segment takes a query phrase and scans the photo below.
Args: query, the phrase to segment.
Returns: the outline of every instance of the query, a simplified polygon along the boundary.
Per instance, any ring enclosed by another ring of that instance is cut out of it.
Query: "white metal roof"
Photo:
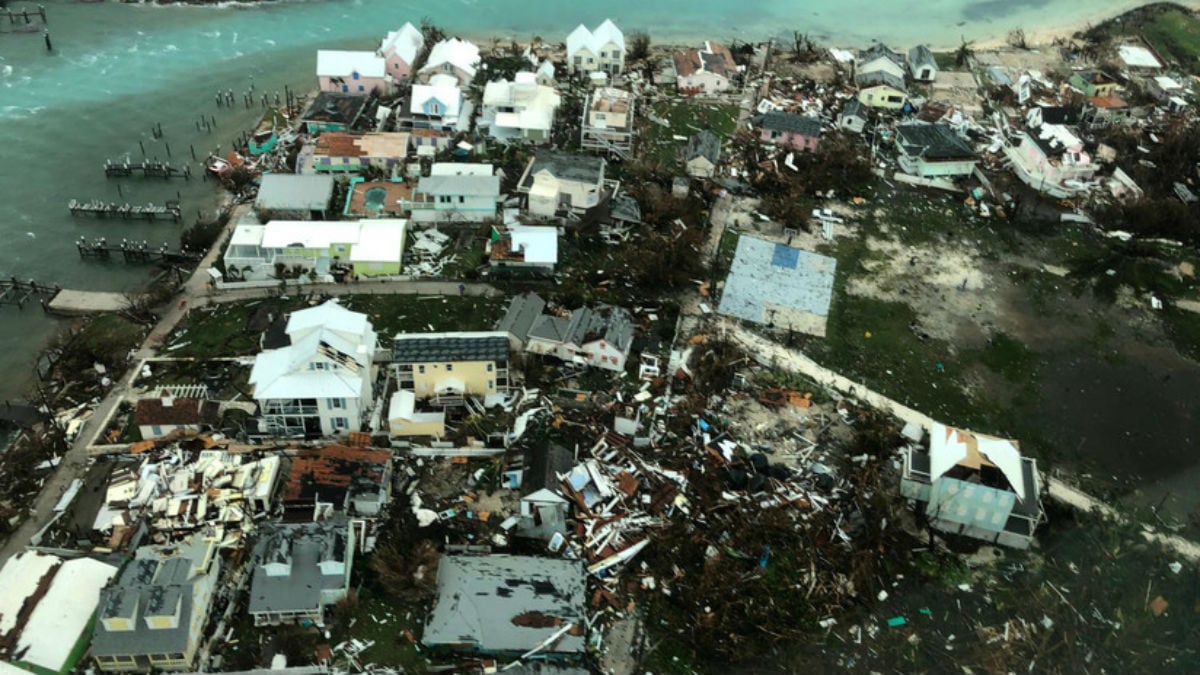
[[[443,65],[449,63],[467,73],[469,77],[473,78],[480,61],[480,52],[479,47],[470,42],[455,38],[451,38],[437,43],[433,47],[421,71],[440,70]]]
[[[424,45],[424,38],[420,31],[410,22],[406,22],[398,31],[389,31],[381,43],[379,50],[380,55],[386,56],[389,52],[397,55],[407,64],[412,65],[418,53]]]
[[[478,176],[490,176],[494,174],[494,169],[492,165],[487,163],[469,163],[439,162],[432,164],[430,171],[431,176],[469,175]]]
[[[4,635],[16,627],[16,621],[26,598],[34,594],[41,578],[61,560],[57,557],[30,551],[25,551],[10,559],[0,570],[0,588],[5,589],[0,595],[0,636]]]
[[[952,428],[940,423],[933,423],[930,439],[930,455],[931,477],[934,481],[966,458],[972,447],[1002,472],[1019,498],[1024,500],[1026,496],[1020,452],[1015,441],[1003,439]]]
[[[404,241],[406,235],[407,219],[377,219],[361,221],[361,228],[358,239],[352,249],[351,262],[400,262],[402,257]]]
[[[457,80],[447,83],[441,80],[441,76],[435,76],[430,82],[438,81],[438,84],[415,84],[412,88],[409,112],[423,114],[425,103],[431,100],[437,100],[444,107],[440,114],[445,118],[450,118],[458,116],[462,101],[462,93],[457,84]]]
[[[244,245],[251,246],[260,246],[262,242],[265,229],[265,225],[238,225],[231,236],[229,244],[232,246]]]
[[[535,264],[556,264],[558,260],[558,232],[556,227],[512,225],[510,229],[513,250],[519,250],[523,252],[525,262]]]
[[[316,73],[318,77],[346,77],[356,72],[362,77],[376,78],[383,77],[386,71],[386,61],[374,52],[366,51],[332,50],[318,50]]]
[[[24,661],[55,671],[62,669],[75,646],[77,639],[87,626],[98,603],[101,590],[117,572],[117,567],[88,558],[81,558],[64,562],[55,576],[49,589],[39,602],[26,623],[15,651],[25,650]]]
[[[284,248],[293,247],[297,244],[306,249],[324,249],[335,243],[350,244],[358,239],[359,223],[351,221],[296,221],[277,220],[267,223],[260,244],[265,248]]]
[[[593,31],[588,30],[582,23],[567,36],[567,53],[568,59],[581,49],[586,49],[596,55],[609,43],[614,43],[622,52],[625,48],[623,33],[610,19],[607,19]]]
[[[314,328],[324,328],[361,341],[368,333],[374,332],[366,314],[350,311],[333,299],[317,306],[296,311],[290,314],[285,331],[294,338]]]
[[[1162,64],[1149,49],[1138,45],[1127,44],[1118,46],[1118,52],[1121,59],[1128,67],[1141,68],[1158,69],[1162,68]]]

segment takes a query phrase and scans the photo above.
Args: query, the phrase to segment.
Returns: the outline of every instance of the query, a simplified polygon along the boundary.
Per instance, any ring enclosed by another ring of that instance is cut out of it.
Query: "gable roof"
[[[331,502],[340,508],[345,502],[346,494],[364,490],[375,491],[380,490],[392,457],[391,450],[352,447],[341,445],[333,445],[318,449],[299,450],[293,460],[283,498],[284,502],[302,502],[311,503],[315,496],[326,502]]]
[[[897,141],[903,148],[905,153],[911,156],[922,156],[926,159],[937,160],[968,159],[975,156],[974,150],[951,129],[944,124],[921,124],[907,124],[896,126]]]
[[[162,398],[138,399],[134,417],[134,424],[139,426],[150,425],[200,425],[200,401],[196,399],[187,399],[177,398],[173,400],[171,405],[164,405]]]
[[[581,346],[592,342],[605,341],[621,351],[627,351],[631,345],[634,333],[632,315],[623,308],[601,303],[592,308],[584,307],[572,311],[569,318],[563,318],[550,315],[541,315],[533,324],[529,331],[529,336],[556,343]]]
[[[903,60],[902,56],[882,43],[876,43],[867,49],[859,52],[857,59],[857,63],[866,63],[881,57],[886,58],[898,66],[903,67]]]
[[[908,60],[911,68],[915,73],[921,66],[930,66],[936,69],[937,65],[936,61],[931,51],[924,45],[917,45],[909,50],[908,55]]]
[[[607,19],[592,32],[587,27],[581,24],[569,34],[566,42],[568,59],[582,49],[587,49],[592,53],[597,55],[607,44],[612,43],[616,44],[620,50],[624,51],[625,43],[623,34],[620,30],[610,19]]]
[[[254,550],[255,566],[250,588],[247,610],[252,613],[295,611],[311,611],[321,608],[323,591],[344,589],[347,582],[345,562],[351,556],[349,526],[345,522],[329,521],[292,524],[266,524]],[[262,565],[273,562],[287,563],[287,574],[269,575]],[[320,563],[328,561],[343,563],[326,574]]]
[[[526,340],[534,323],[544,310],[546,303],[540,296],[532,292],[526,292],[511,298],[505,314],[496,325],[496,330],[507,333],[522,341]]]
[[[697,72],[709,72],[727,78],[732,76],[736,71],[736,65],[731,51],[722,44],[706,41],[704,47],[675,53],[674,58],[677,76],[687,77]]]
[[[389,53],[393,53],[410,66],[414,63],[416,57],[424,45],[424,38],[420,31],[410,22],[406,22],[398,31],[389,31],[386,36],[382,39],[378,53],[385,56]]]
[[[361,77],[380,78],[384,76],[386,71],[386,61],[374,52],[366,51],[334,50],[318,50],[316,72],[319,77],[345,77],[357,72]]]
[[[448,63],[464,71],[468,76],[473,78],[481,59],[479,47],[472,43],[458,38],[450,38],[441,41],[433,46],[425,63],[420,72],[433,71]]]
[[[856,116],[865,119],[869,116],[869,109],[860,101],[856,98],[850,98],[843,106],[839,116],[842,117]]]
[[[406,364],[440,362],[498,362],[507,361],[509,354],[509,346],[507,334],[499,332],[446,332],[444,333],[410,334],[400,334],[395,337],[393,344],[393,357],[396,362]]]
[[[776,111],[772,111],[756,117],[752,120],[769,130],[789,132],[811,137],[819,137],[821,133],[821,122],[817,119],[803,115]]]
[[[718,162],[721,148],[721,140],[717,135],[708,130],[702,130],[690,137],[683,151],[683,157],[685,162],[701,157],[708,159],[714,165]]]
[[[957,429],[935,422],[930,431],[930,447],[931,479],[936,480],[956,465],[961,464],[977,469],[982,464],[989,464],[998,468],[1008,481],[1012,489],[1022,501],[1026,496],[1024,475],[1018,442]]]
[[[903,79],[885,71],[880,70],[876,70],[857,74],[855,78],[856,84],[861,90],[875,86],[889,86],[899,91],[907,93],[907,89]]]
[[[431,79],[429,84],[415,84],[412,88],[409,110],[413,113],[424,113],[424,105],[431,100],[436,100],[445,107],[439,114],[443,117],[455,117],[459,114],[463,99],[463,95],[458,86],[458,81],[452,77],[436,75]]]
[[[419,178],[416,192],[433,195],[444,195],[487,196],[498,197],[500,193],[500,180],[498,176],[490,175],[486,176],[472,175],[434,175]]]

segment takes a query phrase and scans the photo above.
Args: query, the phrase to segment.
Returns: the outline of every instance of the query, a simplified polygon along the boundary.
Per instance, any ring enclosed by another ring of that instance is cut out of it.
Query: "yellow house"
[[[859,90],[857,97],[859,102],[869,107],[893,110],[901,109],[909,99],[903,80],[883,71],[861,73],[855,77]]]
[[[416,399],[430,399],[437,404],[461,402],[463,396],[485,396],[505,392],[508,387],[508,363],[509,345],[507,334],[503,332],[448,332],[438,333],[397,335],[393,344],[393,361],[399,390],[413,391]]]
[[[402,390],[394,393],[391,397],[387,416],[389,435],[393,437],[413,437],[418,436],[440,438],[445,434],[445,411],[428,412],[418,411],[416,407],[416,397],[413,391]]]

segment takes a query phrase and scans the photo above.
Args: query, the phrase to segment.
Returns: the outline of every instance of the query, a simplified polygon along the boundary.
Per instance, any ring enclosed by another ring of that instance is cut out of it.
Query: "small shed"
[[[908,65],[911,76],[917,82],[931,82],[936,79],[938,72],[938,65],[931,51],[925,45],[917,45],[908,51]]]
[[[683,159],[688,176],[703,178],[708,178],[713,176],[719,161],[721,148],[720,138],[710,131],[702,130],[690,138],[683,152]]]

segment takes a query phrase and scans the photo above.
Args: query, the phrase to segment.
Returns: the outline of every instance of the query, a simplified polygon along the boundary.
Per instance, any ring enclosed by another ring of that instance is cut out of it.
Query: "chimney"
[[[163,390],[161,394],[161,403],[162,407],[166,408],[173,407],[174,399],[172,393],[168,390]]]

